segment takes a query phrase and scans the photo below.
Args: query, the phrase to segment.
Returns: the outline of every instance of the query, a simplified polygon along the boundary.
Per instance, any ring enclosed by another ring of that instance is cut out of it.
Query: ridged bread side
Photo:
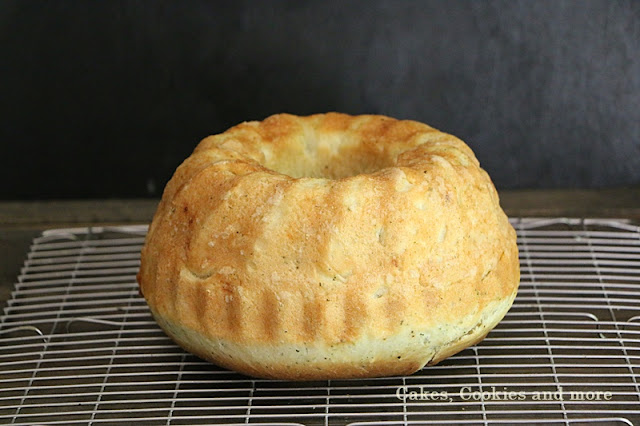
[[[166,189],[143,248],[139,283],[155,317],[168,334],[189,351],[216,363],[254,376],[295,379],[360,377],[410,373],[429,363],[436,362],[480,340],[502,318],[511,305],[520,280],[515,233],[501,209],[494,186],[464,142],[419,123],[376,116],[325,114],[307,117],[278,115],[261,122],[245,123],[219,135],[205,139],[176,172]],[[306,175],[331,175],[335,178],[302,177]],[[349,176],[355,162],[359,173]]]

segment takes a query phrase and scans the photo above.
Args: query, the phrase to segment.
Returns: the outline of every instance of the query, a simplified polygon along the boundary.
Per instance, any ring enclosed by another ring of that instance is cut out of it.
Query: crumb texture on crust
[[[253,376],[295,379],[357,377],[408,374],[451,355],[482,339],[503,317],[511,305],[519,284],[519,266],[515,232],[501,209],[496,190],[469,147],[463,141],[418,122],[371,115],[361,116],[332,113],[300,117],[280,113],[261,122],[246,122],[202,141],[177,170],[167,185],[143,247],[138,282],[156,320],[173,339],[193,353],[218,364]]]

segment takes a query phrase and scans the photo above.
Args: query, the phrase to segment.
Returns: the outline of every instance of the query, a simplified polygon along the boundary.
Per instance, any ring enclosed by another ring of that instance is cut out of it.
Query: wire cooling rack
[[[329,425],[354,424],[640,424],[640,227],[628,221],[597,219],[522,219],[511,220],[518,233],[522,274],[521,287],[512,309],[483,342],[412,376],[374,379],[301,382],[258,380],[220,369],[183,352],[158,329],[138,291],[135,277],[139,264],[139,253],[146,230],[146,226],[106,227],[50,230],[35,238],[0,323],[0,423],[27,425],[62,424],[123,424],[162,425],[240,423]]]

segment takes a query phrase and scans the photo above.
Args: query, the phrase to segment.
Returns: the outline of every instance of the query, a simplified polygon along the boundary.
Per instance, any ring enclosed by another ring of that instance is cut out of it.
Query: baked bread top
[[[295,379],[360,377],[411,373],[428,363],[433,364],[479,340],[502,318],[511,305],[519,284],[519,266],[515,232],[501,209],[496,189],[469,147],[460,140],[421,123],[372,115],[358,116],[332,113],[300,117],[280,113],[261,122],[246,122],[202,141],[170,179],[149,230],[141,258],[139,286],[156,319],[169,335],[189,351],[216,363],[254,376]]]

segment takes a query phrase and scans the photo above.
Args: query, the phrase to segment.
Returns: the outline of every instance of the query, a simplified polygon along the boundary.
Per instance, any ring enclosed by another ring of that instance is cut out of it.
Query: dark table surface
[[[26,256],[33,238],[39,235],[44,229],[101,225],[134,224],[149,223],[158,203],[158,199],[104,199],[100,200],[30,201],[0,201],[0,305],[3,306],[10,295]],[[501,203],[506,213],[511,217],[592,217],[627,218],[640,222],[640,187],[597,190],[534,190],[500,191]]]

